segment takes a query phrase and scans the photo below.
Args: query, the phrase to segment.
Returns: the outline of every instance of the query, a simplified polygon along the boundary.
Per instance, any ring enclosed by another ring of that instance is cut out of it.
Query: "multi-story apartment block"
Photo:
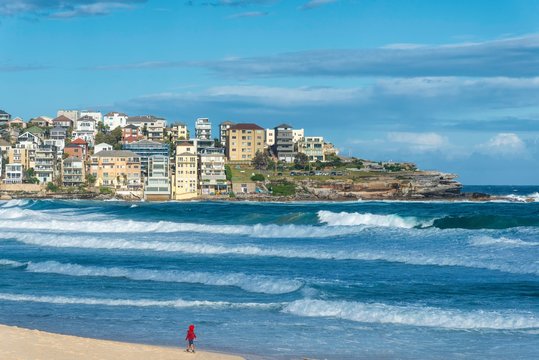
[[[73,128],[74,124],[74,121],[70,118],[64,115],[61,115],[52,120],[54,126],[58,126],[64,128],[64,129]]]
[[[273,129],[266,129],[265,132],[265,143],[267,147],[272,147],[275,143],[275,130]]]
[[[312,137],[303,137],[297,144],[298,149],[298,153],[302,153],[308,156],[310,162],[314,162],[318,161],[325,162],[324,143],[324,137],[316,137],[310,136]]]
[[[280,161],[284,161],[288,163],[293,162],[295,158],[296,152],[294,148],[293,133],[293,129],[290,125],[282,124],[274,128],[275,134],[275,142],[272,148],[273,152],[278,158]]]
[[[128,143],[123,145],[123,149],[132,151],[137,154],[140,158],[141,162],[141,170],[144,175],[148,175],[148,169],[149,159],[154,156],[160,155],[168,158],[170,154],[170,150],[168,144],[147,140],[143,139],[136,142]]]
[[[256,124],[246,123],[244,124],[238,124],[231,126],[228,130],[226,154],[228,159],[231,161],[251,161],[257,152],[264,152],[265,130]]]
[[[169,173],[169,156],[155,155],[149,158],[148,165],[148,174],[145,180],[144,187],[144,197],[146,200],[157,201],[162,201],[169,200],[171,192]]]
[[[81,117],[80,111],[78,110],[58,110],[57,113],[57,118],[63,116],[64,116],[70,119],[73,123]]]
[[[103,116],[104,124],[104,125],[108,127],[111,131],[112,130],[118,127],[125,127],[127,124],[128,115],[123,113],[117,112],[110,112]]]
[[[91,146],[93,146],[95,140],[95,136],[97,133],[97,121],[92,116],[88,115],[84,115],[76,121],[75,125],[75,129],[72,134],[73,139],[82,139],[87,142]]]
[[[64,186],[72,186],[74,187],[83,185],[85,182],[85,163],[82,158],[76,157],[69,157],[63,160],[62,171],[62,182]]]
[[[55,181],[58,173],[57,150],[55,146],[45,145],[41,145],[36,149],[35,156],[35,167],[34,167],[36,178],[42,183],[46,183]]]
[[[90,172],[96,179],[95,185],[120,189],[138,190],[142,187],[140,163],[140,157],[131,151],[125,150],[115,150],[111,151],[102,151],[93,155],[90,164]]]
[[[23,169],[22,164],[18,163],[8,163],[5,167],[5,172],[4,183],[9,184],[21,184],[23,180]]]
[[[229,121],[223,121],[219,126],[219,140],[222,146],[226,148],[226,144],[228,131],[229,128],[234,125],[234,123]]]
[[[177,123],[171,126],[170,132],[172,139],[170,140],[188,140],[190,135],[189,132],[187,125],[184,123]]]
[[[151,140],[164,140],[164,133],[166,126],[166,120],[162,118],[157,117],[150,115],[146,115],[144,116],[138,116],[128,117],[127,121],[127,125],[134,125],[140,128],[142,132],[142,135],[146,137]]]
[[[5,111],[0,109],[0,125],[8,124],[6,123],[11,120],[11,115]]]
[[[14,147],[10,148],[8,152],[8,163],[13,164],[21,164],[24,171],[34,167],[35,165],[35,154],[37,145],[30,143],[25,143],[23,144],[19,143]]]
[[[131,143],[137,141],[138,141],[144,138],[142,131],[138,126],[131,124],[129,124],[122,128],[122,143],[124,144]]]
[[[297,144],[303,137],[304,139],[304,129],[294,129],[292,130],[293,140],[294,144]]]
[[[212,140],[211,123],[208,118],[198,118],[195,123],[195,138],[199,140]]]
[[[59,161],[63,158],[62,157],[65,145],[65,141],[64,140],[52,139],[48,139],[44,140],[43,145],[48,146],[54,146],[56,150],[56,155]]]
[[[102,113],[98,111],[88,110],[84,110],[80,111],[80,118],[88,116],[88,117],[92,117],[95,121],[97,123],[101,123],[103,122],[103,118]]]
[[[225,168],[225,157],[220,148],[209,148],[203,153],[199,155],[200,169],[200,184],[201,194],[206,195],[226,194],[228,191]]]
[[[196,146],[193,141],[179,141],[176,146],[175,173],[173,178],[174,182],[173,187],[173,198],[177,200],[188,199],[194,198],[198,196],[198,159]]]

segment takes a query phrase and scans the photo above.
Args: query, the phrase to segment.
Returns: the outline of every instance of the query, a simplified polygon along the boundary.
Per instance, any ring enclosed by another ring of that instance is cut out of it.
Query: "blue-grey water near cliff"
[[[84,336],[182,347],[187,325],[195,323],[200,348],[245,354],[249,358],[289,359],[302,357],[336,359],[446,359],[539,358],[539,187],[477,188],[470,189],[508,195],[509,201],[480,203],[418,202],[293,203],[218,203],[214,202],[160,203],[30,200],[0,201],[0,323]],[[537,202],[515,202],[525,195]]]

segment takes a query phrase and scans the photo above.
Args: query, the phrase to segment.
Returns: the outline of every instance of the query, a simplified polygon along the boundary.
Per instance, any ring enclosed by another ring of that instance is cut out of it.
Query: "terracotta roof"
[[[68,121],[72,122],[73,121],[69,118],[63,115],[61,115],[52,120],[54,122],[63,122]]]
[[[263,128],[253,123],[239,123],[241,124],[236,124],[230,127],[230,129],[241,130],[264,130]]]
[[[88,143],[84,140],[80,138],[77,138],[70,143],[73,144],[87,145]]]

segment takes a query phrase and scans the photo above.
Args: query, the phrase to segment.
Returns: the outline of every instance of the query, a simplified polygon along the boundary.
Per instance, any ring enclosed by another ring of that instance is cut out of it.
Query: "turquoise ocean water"
[[[479,203],[419,202],[281,203],[220,203],[214,202],[164,203],[28,200],[0,201],[0,323],[83,336],[181,347],[188,324],[196,324],[199,348],[243,354],[250,359],[297,359],[305,357],[320,359],[538,359],[539,351],[539,187],[467,187],[466,191],[480,191],[506,196],[508,201]],[[520,202],[526,197],[534,198],[536,202]]]

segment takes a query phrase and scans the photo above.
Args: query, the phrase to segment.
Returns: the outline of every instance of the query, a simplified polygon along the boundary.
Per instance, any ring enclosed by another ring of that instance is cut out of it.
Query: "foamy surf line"
[[[247,308],[248,309],[266,309],[279,308],[283,304],[275,303],[238,303],[219,301],[189,301],[181,299],[171,300],[132,299],[89,298],[56,296],[40,296],[0,293],[0,300],[19,302],[26,302],[45,303],[63,305],[87,305],[110,306],[145,307],[161,307],[184,308],[205,307],[214,308],[237,309]]]
[[[63,248],[67,247],[89,249],[132,250],[147,250],[159,252],[175,252],[188,254],[209,255],[268,257],[296,258],[324,260],[386,261],[421,266],[456,266],[468,268],[492,270],[516,274],[524,274],[539,275],[539,262],[523,263],[496,263],[490,259],[480,260],[472,259],[454,254],[440,254],[426,255],[418,251],[408,252],[397,252],[362,250],[311,250],[299,248],[284,248],[264,247],[251,245],[239,246],[217,245],[205,243],[197,243],[177,241],[172,242],[154,241],[140,241],[124,239],[104,239],[79,236],[75,237],[47,234],[28,234],[14,233],[10,234],[2,233],[0,238],[13,239],[26,244],[41,246],[58,247]]]
[[[126,220],[89,221],[85,220],[75,221],[68,219],[64,221],[58,220],[51,220],[48,216],[46,220],[19,220],[13,217],[13,221],[5,220],[0,221],[0,228],[7,230],[29,230],[82,233],[183,233],[187,232],[222,235],[237,235],[258,238],[320,238],[351,235],[362,231],[363,227],[336,227],[301,225],[264,225],[260,224],[252,225],[210,225],[191,223],[177,223],[165,221],[150,222]]]
[[[539,320],[535,315],[527,313],[516,313],[512,311],[484,311],[480,310],[467,312],[455,310],[448,310],[430,307],[410,306],[397,306],[378,303],[367,303],[340,301],[308,300],[296,300],[284,306],[282,312],[305,317],[328,317],[366,323],[394,324],[415,326],[432,327],[463,330],[484,329],[507,330],[515,330],[539,328]]]
[[[433,220],[427,221],[421,221],[414,217],[402,217],[394,214],[386,215],[381,215],[369,213],[353,213],[343,212],[337,213],[320,209],[317,214],[320,222],[328,225],[329,226],[359,226],[380,227],[403,228],[427,227],[433,225]]]
[[[132,268],[84,266],[76,264],[64,263],[53,261],[36,263],[32,262],[27,263],[26,271],[36,273],[49,273],[73,276],[90,276],[99,277],[122,278],[139,281],[173,282],[178,283],[196,283],[214,286],[235,286],[249,292],[272,294],[283,294],[293,292],[299,290],[303,285],[302,281],[294,280],[279,279],[267,276],[262,276],[248,275],[241,273],[234,273],[218,274],[203,272],[195,272],[166,270],[130,269]],[[0,260],[1,265],[3,260]]]

